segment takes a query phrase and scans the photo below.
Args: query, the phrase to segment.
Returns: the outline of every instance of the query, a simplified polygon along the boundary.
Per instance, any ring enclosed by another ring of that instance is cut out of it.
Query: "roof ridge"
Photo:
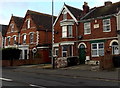
[[[73,8],[76,9],[83,11],[80,9],[75,7],[65,4],[63,5],[68,6]]]
[[[23,19],[23,17],[16,16],[12,16],[12,17],[21,18]]]
[[[51,16],[53,15],[48,14],[35,11],[31,10],[27,10],[27,13],[31,12],[36,14],[41,15]]]

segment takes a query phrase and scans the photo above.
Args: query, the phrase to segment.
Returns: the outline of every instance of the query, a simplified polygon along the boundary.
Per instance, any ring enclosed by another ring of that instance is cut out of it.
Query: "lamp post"
[[[53,54],[53,50],[54,38],[54,25],[53,27],[54,17],[53,16],[54,12],[53,14],[54,9],[54,5],[53,0],[52,1],[52,57],[51,55],[52,61],[52,67],[54,70],[55,66],[54,62],[55,64]]]

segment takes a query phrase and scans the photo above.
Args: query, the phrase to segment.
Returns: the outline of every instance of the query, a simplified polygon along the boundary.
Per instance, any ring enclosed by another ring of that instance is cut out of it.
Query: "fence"
[[[28,59],[26,60],[0,60],[0,61],[2,64],[2,66],[17,66],[21,65],[34,64],[38,64],[45,63],[47,62],[42,59]]]

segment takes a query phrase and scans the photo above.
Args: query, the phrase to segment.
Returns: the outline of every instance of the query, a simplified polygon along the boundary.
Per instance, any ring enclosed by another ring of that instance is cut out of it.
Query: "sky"
[[[3,24],[8,25],[12,14],[15,16],[22,17],[24,17],[28,9],[29,10],[35,11],[48,14],[52,14],[52,0],[0,0],[0,24]],[[53,11],[55,16],[59,16],[58,15],[60,12],[64,4],[65,3],[71,6],[78,8],[82,10],[82,6],[84,2],[84,1],[88,2],[88,4],[90,8],[97,7],[104,5],[104,2],[109,0],[53,0],[54,2],[54,9]],[[120,0],[111,0],[113,3],[118,2],[120,1]]]

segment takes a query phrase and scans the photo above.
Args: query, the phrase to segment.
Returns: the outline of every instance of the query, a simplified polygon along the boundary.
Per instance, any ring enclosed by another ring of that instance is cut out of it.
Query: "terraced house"
[[[7,30],[6,39],[6,47],[15,47],[20,49],[21,51],[21,55],[20,59],[31,59],[38,58],[43,59],[43,62],[49,62],[51,61],[50,57],[52,36],[52,31],[51,33],[52,29],[51,30],[52,22],[52,16],[47,14],[37,12],[29,10],[26,13],[25,17],[23,18],[12,16],[10,21],[9,26]]]
[[[86,60],[100,60],[101,58],[101,56],[105,56],[106,54],[110,54],[115,55],[120,54],[119,50],[118,39],[118,34],[117,30],[119,29],[118,15],[120,11],[120,2],[113,3],[109,1],[108,1],[104,3],[104,6],[90,8],[86,2],[85,2],[83,6],[83,10],[64,4],[64,5],[54,24],[54,32],[55,30],[54,37],[54,45],[53,43],[54,51],[54,55],[56,55],[58,57],[66,57],[77,56],[80,58],[80,62],[84,64]],[[118,24],[118,28],[117,26]]]

